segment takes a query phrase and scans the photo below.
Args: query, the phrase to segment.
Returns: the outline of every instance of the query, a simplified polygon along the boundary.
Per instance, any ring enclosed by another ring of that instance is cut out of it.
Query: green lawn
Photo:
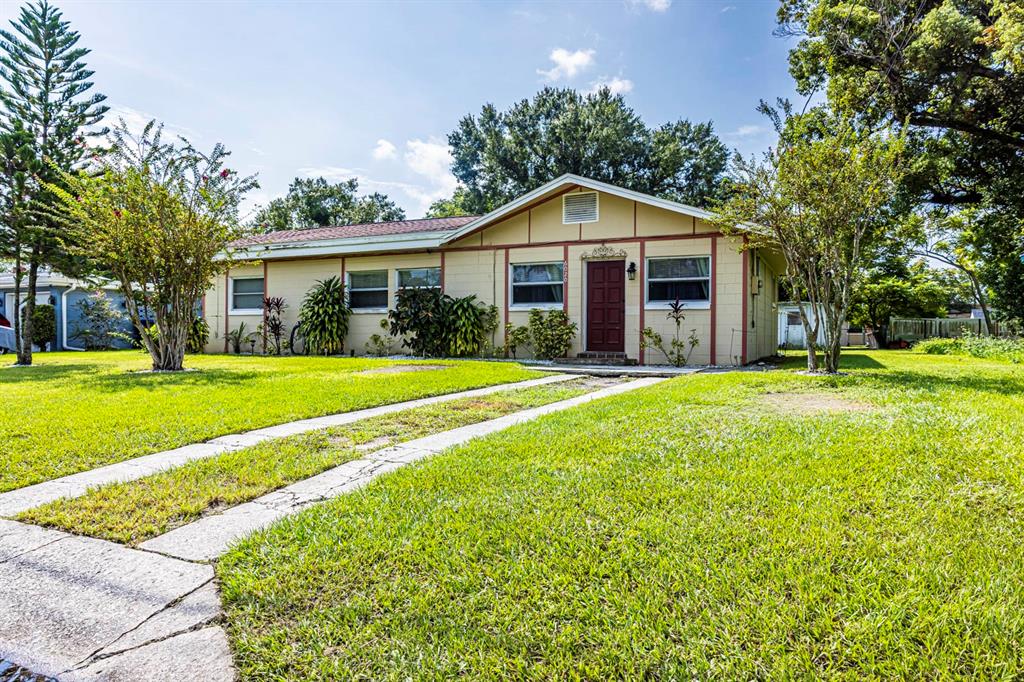
[[[230,634],[243,680],[492,678],[497,679],[658,679],[929,678],[1021,679],[1024,671],[1024,368],[1004,363],[897,352],[849,352],[844,360],[851,374],[836,378],[806,377],[788,371],[695,375],[542,418],[394,472],[359,491],[282,521],[244,541],[217,564]]]
[[[412,362],[369,359],[285,357],[188,356],[186,365],[197,370],[178,374],[148,373],[149,358],[136,350],[104,353],[37,353],[35,367],[11,367],[13,356],[0,357],[0,394],[5,408],[0,413],[0,492],[126,459],[232,433],[300,419],[542,376],[513,363],[444,362],[450,369],[399,373],[359,373],[367,370]]]
[[[317,432],[272,440],[252,447],[200,460],[142,479],[98,487],[79,497],[59,500],[18,515],[18,520],[124,543],[137,544],[195,520],[213,510],[238,505],[263,494],[386,447],[439,432],[500,417],[521,410],[575,397],[589,390],[582,379],[540,386],[503,391],[488,395],[415,408]]]

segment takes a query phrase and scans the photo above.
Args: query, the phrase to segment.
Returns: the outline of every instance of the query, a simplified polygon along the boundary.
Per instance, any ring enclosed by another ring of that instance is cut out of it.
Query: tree
[[[779,11],[780,32],[802,38],[790,55],[790,69],[801,92],[808,95],[825,87],[831,106],[859,118],[864,126],[894,125],[908,130],[908,149],[915,156],[912,169],[904,178],[907,191],[952,216],[961,210],[980,211],[987,217],[972,233],[952,240],[971,243],[986,266],[978,269],[978,278],[1016,316],[1024,315],[1019,275],[1024,272],[1024,137],[1024,7],[1008,0],[856,0],[784,0]]]
[[[762,104],[762,109],[772,116],[780,135],[778,147],[766,152],[761,161],[736,156],[734,193],[716,209],[719,214],[716,220],[727,232],[743,235],[746,247],[779,249],[787,260],[786,283],[799,305],[799,312],[810,347],[808,353],[808,371],[819,371],[815,341],[821,324],[825,325],[824,372],[838,372],[841,335],[855,288],[871,259],[872,251],[893,223],[886,209],[893,200],[900,177],[899,161],[904,139],[857,129],[847,118],[830,118],[823,127],[819,111],[815,116],[793,115],[789,105],[783,102],[784,117]],[[809,321],[808,309],[816,312],[813,323]]]
[[[483,214],[567,172],[670,199],[701,206],[719,197],[728,160],[727,147],[715,136],[711,122],[695,124],[682,120],[650,130],[620,95],[614,95],[606,88],[585,96],[572,89],[545,88],[531,100],[523,100],[501,113],[491,103],[484,106],[478,116],[466,115],[448,137],[454,160],[451,170],[460,183],[459,208],[471,214]]]
[[[946,307],[953,293],[921,262],[912,267],[909,277],[867,277],[857,286],[851,301],[849,318],[852,323],[872,330],[879,345],[884,347],[887,341],[889,321],[894,317],[924,318],[943,317],[947,314]]]
[[[122,120],[110,136],[111,151],[86,172],[61,173],[62,185],[50,184],[48,188],[59,200],[57,216],[71,237],[69,247],[95,271],[108,272],[117,280],[131,319],[152,359],[153,370],[181,371],[195,305],[217,275],[228,269],[231,260],[218,258],[232,242],[248,233],[237,223],[238,206],[245,192],[257,186],[254,177],[241,177],[224,165],[228,152],[219,144],[208,154],[201,154],[185,141],[175,144],[162,141],[162,126],[150,122],[139,137],[132,136]],[[150,331],[149,318],[153,318],[157,333]]]
[[[114,303],[103,289],[93,289],[76,304],[80,312],[80,320],[72,336],[80,340],[87,350],[108,350],[113,347],[115,339],[124,339],[128,336],[121,331],[126,317]]]
[[[0,130],[0,260],[9,259],[14,281],[14,309],[20,309],[25,272],[24,263],[27,245],[31,243],[33,232],[29,215],[30,197],[34,190],[39,164],[33,152],[33,137],[16,121],[9,132]],[[12,314],[15,339],[20,362],[23,352],[21,316]]]
[[[83,60],[90,50],[77,46],[80,36],[62,17],[61,12],[44,0],[39,0],[23,7],[18,19],[10,22],[13,31],[0,30],[0,77],[9,87],[0,88],[0,130],[12,135],[23,129],[31,136],[31,147],[43,182],[27,184],[28,198],[35,206],[52,206],[55,197],[43,187],[58,181],[61,172],[72,169],[89,153],[84,142],[85,138],[105,131],[89,130],[98,124],[107,110],[103,95],[86,93],[92,88],[91,75]],[[31,338],[38,270],[45,263],[68,272],[74,269],[57,237],[56,225],[45,217],[53,212],[43,210],[26,215],[19,228],[26,240],[19,245],[27,262],[27,315],[18,350],[18,364],[32,364]]]
[[[435,200],[429,207],[425,217],[428,218],[436,218],[453,217],[473,215],[468,206],[468,195],[464,187],[458,187],[451,198]]]
[[[357,196],[359,182],[355,178],[332,184],[322,177],[314,178],[294,178],[285,197],[275,199],[257,212],[251,222],[259,231],[266,232],[291,229],[309,229],[318,227],[402,220],[406,219],[404,211],[385,195],[377,192],[361,197]]]

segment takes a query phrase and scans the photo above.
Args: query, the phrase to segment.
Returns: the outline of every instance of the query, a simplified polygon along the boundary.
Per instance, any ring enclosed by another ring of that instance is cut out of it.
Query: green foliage
[[[527,347],[530,343],[531,335],[529,326],[519,326],[509,323],[505,327],[507,341],[505,345],[506,357],[510,354],[512,358],[516,358],[517,349]]]
[[[56,338],[56,319],[54,307],[48,304],[37,304],[31,314],[31,343],[44,350],[48,349],[53,350],[52,346]],[[28,317],[28,306],[22,309],[23,324],[25,328],[29,328],[24,319]]]
[[[1011,362],[1017,364],[1024,364],[1024,339],[1017,339],[982,336],[968,333],[956,338],[937,338],[925,339],[914,345],[914,350],[921,353],[936,355],[960,355]]]
[[[390,334],[388,320],[384,318],[379,321],[379,326],[382,332],[372,334],[365,345],[366,354],[384,357],[392,354],[393,338]]]
[[[86,172],[61,173],[63,186],[48,183],[47,187],[58,199],[59,212],[53,214],[75,238],[69,247],[95,271],[114,273],[122,291],[138,292],[125,298],[128,312],[152,360],[154,370],[181,371],[195,304],[216,276],[232,266],[229,259],[218,258],[232,241],[247,233],[237,222],[238,205],[245,193],[258,185],[253,177],[241,177],[224,165],[228,152],[219,144],[208,154],[200,153],[183,140],[176,144],[162,141],[162,127],[152,120],[136,138],[122,121],[109,138],[112,149]],[[152,314],[158,335],[147,334],[148,314]]]
[[[90,292],[76,304],[82,316],[71,337],[81,340],[87,350],[111,350],[115,339],[128,340],[129,336],[121,330],[128,318],[101,288]]]
[[[478,303],[475,296],[455,298],[442,293],[439,289],[417,288],[407,288],[398,291],[395,306],[388,314],[391,335],[402,337],[403,344],[418,355],[438,357],[470,357],[479,355],[485,346],[488,336],[497,327],[497,308]]]
[[[528,324],[531,345],[536,358],[544,360],[552,360],[567,357],[577,330],[577,326],[563,310],[552,310],[546,313],[539,309],[530,309]]]
[[[472,215],[472,211],[470,206],[468,193],[464,187],[457,187],[452,197],[445,199],[439,199],[432,203],[428,209],[425,217],[432,218],[454,217]]]
[[[27,328],[15,331],[27,342],[18,350],[19,364],[31,364],[32,312],[35,307],[37,274],[41,266],[47,265],[66,274],[75,274],[80,264],[75,254],[63,244],[77,238],[49,214],[56,200],[48,183],[62,184],[61,173],[73,170],[87,155],[97,153],[84,143],[86,138],[106,132],[99,124],[108,109],[103,95],[90,93],[93,72],[84,63],[89,50],[78,45],[80,35],[64,20],[61,11],[44,0],[24,4],[17,18],[10,21],[11,30],[0,30],[0,134],[14,137],[0,142],[5,162],[0,178],[0,196],[4,205],[0,223],[0,257],[6,256],[15,261],[18,276],[24,263],[28,269],[26,305],[30,312]],[[17,148],[18,162],[10,164],[10,148]]]
[[[208,342],[210,333],[210,328],[206,319],[197,314],[193,316],[189,330],[186,345],[186,352],[192,354],[203,353]]]
[[[650,130],[620,95],[614,95],[606,88],[585,96],[572,89],[546,88],[530,100],[522,100],[503,112],[487,103],[478,116],[466,115],[448,138],[454,159],[451,170],[461,185],[452,201],[460,211],[481,215],[563,174],[572,173],[673,200],[701,206],[720,196],[727,159],[727,149],[714,133],[711,122],[694,124],[682,119]]]
[[[231,351],[235,354],[241,354],[243,346],[250,343],[254,336],[255,332],[247,331],[246,322],[241,322],[238,327],[226,334]]]
[[[872,329],[881,347],[886,347],[886,332],[890,319],[894,317],[909,318],[922,318],[945,317],[947,313],[946,306],[953,293],[933,277],[923,264],[903,277],[883,277],[862,282],[856,289],[850,306],[849,321],[855,325]]]
[[[651,327],[645,327],[641,332],[641,342],[644,348],[651,348],[659,350],[670,364],[677,367],[681,367],[687,365],[694,349],[699,345],[699,339],[695,329],[691,329],[689,336],[685,341],[681,339],[682,323],[685,319],[685,305],[678,300],[669,305],[671,306],[666,318],[674,322],[675,328],[674,336],[670,341],[670,348],[665,349],[663,337]]]
[[[335,276],[318,282],[306,295],[300,307],[300,329],[308,349],[314,354],[325,355],[337,355],[343,351],[345,338],[348,332],[351,311],[345,299],[344,285],[339,277]]]
[[[309,229],[318,227],[388,221],[405,220],[405,212],[385,195],[377,192],[361,197],[357,196],[358,180],[352,179],[332,184],[322,177],[314,178],[294,178],[285,197],[275,199],[257,212],[251,222],[259,232],[294,229]]]
[[[263,301],[264,321],[259,330],[263,341],[264,352],[270,352],[275,355],[281,355],[285,344],[283,338],[286,330],[282,318],[283,312],[288,307],[283,297],[265,297]]]

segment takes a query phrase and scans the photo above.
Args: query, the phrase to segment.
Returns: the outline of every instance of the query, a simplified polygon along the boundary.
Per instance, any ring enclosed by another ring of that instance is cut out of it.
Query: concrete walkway
[[[110,483],[130,481],[183,465],[188,462],[255,445],[267,440],[343,425],[370,418],[427,405],[492,394],[500,391],[537,386],[569,380],[574,377],[564,374],[556,374],[536,379],[435,396],[360,410],[301,420],[242,433],[222,436],[208,441],[139,457],[0,494],[0,517],[9,517],[64,497],[79,497],[91,488]]]
[[[11,521],[0,520],[0,657],[39,673],[65,680],[143,680],[151,682],[191,679],[215,682],[234,680],[235,672],[227,637],[219,623],[221,615],[213,568],[206,562],[224,553],[233,541],[284,516],[361,487],[382,474],[475,438],[591,401],[656,384],[664,378],[642,378],[489,421],[447,431],[374,452],[363,459],[347,463],[249,502],[154,538],[137,549]],[[349,413],[241,434],[223,445],[242,447],[262,440],[355,421]],[[436,402],[512,388],[567,380],[565,375],[374,409],[374,415]]]

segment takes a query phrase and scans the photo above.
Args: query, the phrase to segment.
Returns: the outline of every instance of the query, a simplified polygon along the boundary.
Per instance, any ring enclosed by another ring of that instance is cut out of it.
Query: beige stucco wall
[[[645,271],[647,257],[712,255],[713,303],[688,309],[681,337],[685,339],[694,329],[701,342],[690,357],[693,364],[738,364],[743,361],[743,336],[747,334],[747,362],[774,352],[777,318],[775,311],[776,275],[765,260],[761,260],[761,289],[757,289],[752,252],[745,259],[737,239],[718,235],[715,226],[703,220],[601,192],[599,196],[599,220],[593,223],[562,225],[562,196],[552,198],[450,245],[440,252],[365,256],[315,260],[269,261],[267,268],[268,295],[285,297],[289,307],[285,315],[289,329],[296,320],[302,297],[316,280],[344,272],[388,270],[389,301],[393,299],[396,285],[395,269],[417,267],[443,267],[445,292],[456,297],[475,295],[480,302],[498,306],[500,324],[493,343],[503,344],[505,322],[526,325],[529,310],[505,306],[509,300],[507,263],[566,262],[566,310],[579,328],[571,353],[583,352],[586,343],[585,292],[586,256],[603,244],[621,254],[614,257]],[[645,304],[644,280],[640,277],[626,283],[625,324],[625,353],[632,358],[639,358],[641,324],[659,331],[667,344],[676,331],[664,306]],[[379,331],[379,322],[387,315],[376,312],[353,313],[346,348],[363,355],[368,338]],[[207,297],[206,308],[212,330],[210,350],[223,350],[224,277],[215,283]],[[229,316],[229,329],[242,320],[253,330],[261,318]],[[259,273],[261,265],[233,269],[230,275]],[[649,363],[664,363],[661,353],[648,349],[645,360]],[[744,277],[748,278],[746,321],[744,317]]]

